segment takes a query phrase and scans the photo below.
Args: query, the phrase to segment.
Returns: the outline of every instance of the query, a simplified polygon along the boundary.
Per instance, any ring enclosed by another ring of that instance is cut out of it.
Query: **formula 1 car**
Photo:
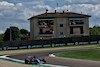
[[[39,64],[40,63],[45,64],[46,62],[45,58],[44,60],[43,58],[42,60],[37,58],[34,56],[35,57],[31,56],[28,56],[25,60],[25,64]]]

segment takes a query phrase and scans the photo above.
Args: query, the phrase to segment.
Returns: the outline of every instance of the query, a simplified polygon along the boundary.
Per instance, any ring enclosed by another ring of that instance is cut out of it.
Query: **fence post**
[[[42,47],[45,47],[43,45],[42,43]]]
[[[90,44],[90,36],[88,37],[89,41],[88,43]]]
[[[21,49],[19,47],[21,46],[17,46],[19,48],[17,49]]]
[[[40,39],[41,45],[43,47],[44,47],[42,41],[43,43],[43,39]],[[39,40],[38,39],[38,41],[39,41]]]
[[[4,47],[2,47],[2,50],[4,50]]]
[[[51,37],[50,42],[51,47],[54,47],[52,45],[52,41],[53,39]]]
[[[97,44],[99,44],[99,40],[98,39]]]
[[[74,41],[74,45],[77,45],[75,43]]]
[[[43,44],[42,42],[42,47],[44,47]],[[41,39],[42,41],[43,43],[43,39]]]
[[[27,44],[27,48],[28,50],[28,46]]]
[[[65,42],[65,45],[67,45],[67,42]]]

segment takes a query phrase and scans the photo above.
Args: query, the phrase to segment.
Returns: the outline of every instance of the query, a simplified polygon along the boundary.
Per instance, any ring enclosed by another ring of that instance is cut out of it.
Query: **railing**
[[[38,36],[53,36],[53,34],[41,34]]]
[[[53,25],[47,26],[43,25],[39,25],[39,27],[45,28],[49,28],[55,26]]]
[[[72,26],[83,26],[84,22],[69,22],[69,25]]]
[[[52,36],[54,34],[52,32],[49,32],[45,33],[39,33],[39,36]]]
[[[81,36],[85,34],[71,34],[69,34],[73,36],[76,35],[74,36],[79,35],[79,36],[82,35]]]

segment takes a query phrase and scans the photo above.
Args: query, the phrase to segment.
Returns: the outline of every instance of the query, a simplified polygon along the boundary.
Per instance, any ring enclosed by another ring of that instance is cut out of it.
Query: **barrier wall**
[[[100,35],[93,35],[91,36],[86,36],[78,37],[74,37],[60,38],[59,38],[45,39],[47,40],[43,39],[39,40],[34,40],[20,41],[6,41],[0,42],[0,49],[1,47],[3,51],[5,49],[3,48],[14,47],[19,47],[16,49],[20,49],[20,47],[25,46],[28,48],[29,48],[29,45],[31,49],[33,45],[34,46],[38,46],[38,45],[42,47],[45,47],[43,46],[48,45],[50,47],[54,47],[56,43],[56,45],[59,44],[57,45],[62,44],[68,45],[70,43],[73,45],[88,44],[96,43],[100,43]]]

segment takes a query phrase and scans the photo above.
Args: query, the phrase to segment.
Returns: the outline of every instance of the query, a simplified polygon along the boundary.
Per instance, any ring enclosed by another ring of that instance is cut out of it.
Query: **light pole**
[[[12,40],[11,29],[11,23],[10,26],[10,42]]]
[[[95,36],[96,34],[96,22],[98,18],[99,20],[99,18],[98,16],[95,20]]]

